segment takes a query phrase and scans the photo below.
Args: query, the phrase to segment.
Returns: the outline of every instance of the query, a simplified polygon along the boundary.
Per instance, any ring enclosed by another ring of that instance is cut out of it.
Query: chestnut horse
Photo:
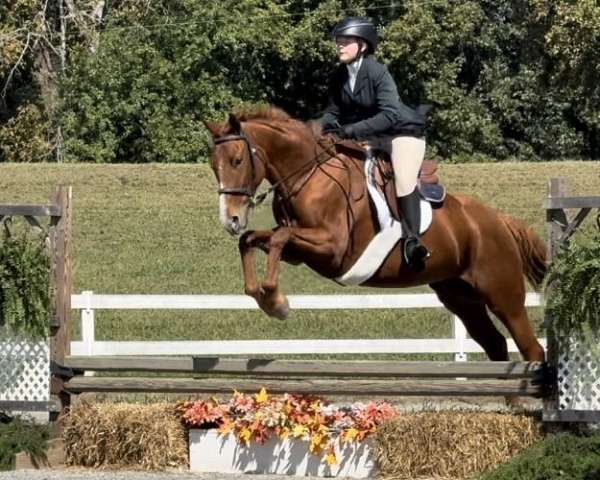
[[[286,297],[279,290],[278,277],[281,260],[296,264],[302,262],[321,275],[333,279],[348,271],[377,232],[379,227],[367,194],[361,162],[325,148],[309,125],[296,120],[274,107],[231,116],[224,124],[204,123],[215,141],[210,163],[219,184],[220,220],[229,233],[241,236],[239,242],[246,293],[254,298],[262,310],[273,317],[286,318],[289,309]],[[546,272],[546,248],[540,238],[522,222],[492,209],[467,196],[448,194],[442,207],[434,210],[432,224],[422,236],[422,242],[432,254],[422,271],[414,271],[403,265],[400,245],[396,245],[376,273],[361,285],[379,287],[407,287],[428,283],[445,307],[461,319],[471,337],[480,344],[491,360],[509,360],[506,340],[493,324],[486,307],[497,316],[508,329],[525,360],[544,361],[544,350],[538,342],[524,306],[525,294],[524,276],[537,288]],[[273,209],[277,227],[270,230],[245,231],[257,188],[266,178],[274,192]],[[254,248],[260,248],[268,254],[264,281],[259,284],[254,265]]]

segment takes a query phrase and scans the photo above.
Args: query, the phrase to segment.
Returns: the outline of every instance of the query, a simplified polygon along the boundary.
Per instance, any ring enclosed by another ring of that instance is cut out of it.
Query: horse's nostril
[[[231,222],[236,225],[239,225],[239,220],[238,216],[232,216],[231,218]]]

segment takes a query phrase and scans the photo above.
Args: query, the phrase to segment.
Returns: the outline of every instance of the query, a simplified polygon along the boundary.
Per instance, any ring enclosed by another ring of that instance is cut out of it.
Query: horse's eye
[[[242,163],[242,158],[237,157],[239,158],[234,158],[232,162],[233,166],[237,167],[238,166]]]

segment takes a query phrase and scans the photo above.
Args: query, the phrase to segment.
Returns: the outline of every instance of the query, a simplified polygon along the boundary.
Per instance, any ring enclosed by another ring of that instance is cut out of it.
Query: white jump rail
[[[258,310],[257,304],[250,297],[242,295],[109,295],[85,291],[71,296],[72,309],[81,310],[81,341],[71,341],[71,355],[83,356],[112,355],[223,355],[254,354],[338,354],[361,353],[430,354],[453,353],[456,361],[466,361],[468,353],[484,352],[477,343],[467,337],[467,332],[458,317],[453,316],[453,338],[437,339],[320,339],[262,340],[174,341],[95,341],[95,310],[158,310]],[[288,297],[292,309],[330,310],[335,309],[357,310],[388,309],[444,308],[434,294],[375,294],[371,295],[292,295]],[[542,300],[539,294],[527,293],[526,306],[532,307],[541,305]],[[508,341],[509,352],[518,352],[513,340]],[[545,339],[539,340],[545,347]]]

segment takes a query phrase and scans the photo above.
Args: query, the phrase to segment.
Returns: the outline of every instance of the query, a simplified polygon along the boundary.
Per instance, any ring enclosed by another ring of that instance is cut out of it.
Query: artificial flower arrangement
[[[220,403],[215,398],[190,402],[180,402],[177,407],[184,421],[189,427],[207,429],[216,427],[221,435],[234,434],[238,440],[247,446],[253,441],[263,444],[273,435],[283,439],[290,437],[309,440],[309,452],[318,456],[325,452],[324,461],[331,465],[337,464],[334,437],[335,433],[341,443],[359,442],[376,431],[378,425],[396,416],[397,412],[392,405],[386,402],[355,403],[348,406],[335,406],[317,396],[285,394],[280,396],[270,396],[264,388],[254,396],[235,391],[228,403]]]

